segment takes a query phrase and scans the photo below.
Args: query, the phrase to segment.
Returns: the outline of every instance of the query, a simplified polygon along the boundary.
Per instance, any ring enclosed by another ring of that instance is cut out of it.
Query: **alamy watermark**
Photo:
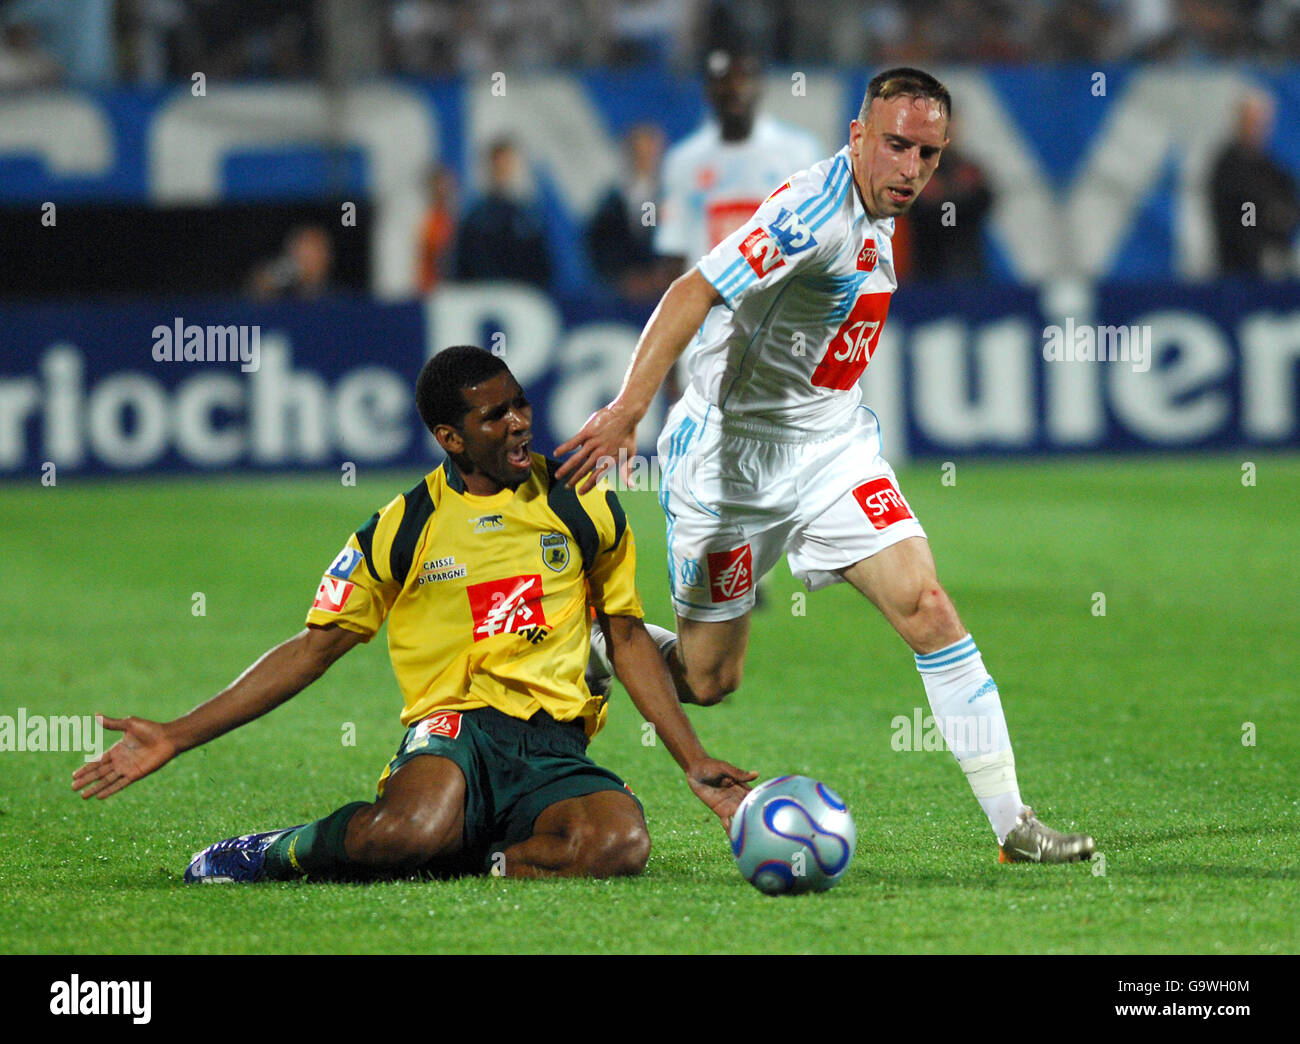
[[[1072,318],[1067,318],[1064,327],[1055,324],[1046,326],[1043,332],[1043,359],[1048,362],[1118,362],[1131,363],[1135,372],[1147,372],[1152,364],[1152,331],[1149,325],[1116,326],[1076,325]]]
[[[626,450],[620,449],[617,460],[609,456],[602,456],[596,460],[596,470],[615,492],[659,491],[662,477],[660,461],[657,455],[646,457],[640,454],[627,455]]]
[[[0,715],[0,752],[61,752],[76,751],[85,753],[85,761],[91,762],[103,754],[103,720],[94,715],[29,715],[25,707],[18,707],[16,715]]]
[[[152,357],[156,362],[202,362],[239,363],[242,372],[256,372],[260,366],[260,325],[206,325],[188,324],[178,315],[171,325],[159,324],[150,332],[153,338]]]
[[[921,707],[915,707],[911,716],[897,715],[890,722],[890,748],[898,752],[942,751],[946,749],[957,751],[989,751],[999,749],[1009,743],[1005,725],[1000,719],[985,715],[951,715],[940,717],[925,713]]]
[[[53,1015],[98,1015],[131,1016],[133,1024],[142,1025],[151,1022],[151,981],[124,980],[120,981],[83,980],[75,973],[67,980],[57,980],[51,984],[49,1010]]]

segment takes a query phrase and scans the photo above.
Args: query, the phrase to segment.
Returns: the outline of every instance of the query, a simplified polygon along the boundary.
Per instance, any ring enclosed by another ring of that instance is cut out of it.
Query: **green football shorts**
[[[396,753],[383,772],[376,789],[381,798],[387,779],[409,760],[425,755],[446,757],[459,766],[466,781],[463,852],[453,860],[429,869],[460,873],[489,872],[492,855],[532,836],[536,819],[550,804],[604,790],[625,792],[644,809],[621,778],[586,757],[587,738],[581,722],[557,722],[542,710],[525,722],[489,707],[471,710],[436,712],[409,727]]]

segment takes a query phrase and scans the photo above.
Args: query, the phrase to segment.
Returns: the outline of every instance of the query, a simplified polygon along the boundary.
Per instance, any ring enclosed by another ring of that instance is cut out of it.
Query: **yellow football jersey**
[[[559,721],[582,719],[589,738],[605,723],[605,701],[591,694],[583,677],[589,653],[589,603],[608,615],[644,616],[635,585],[635,541],[617,497],[602,483],[583,496],[553,480],[558,463],[534,452],[531,477],[518,488],[485,497],[468,494],[461,476],[450,460],[379,511],[349,539],[324,576],[306,622],[311,625],[337,624],[371,639],[387,619],[390,656],[405,702],[400,721],[407,726],[438,710],[466,710],[488,706],[523,720],[542,709]]]

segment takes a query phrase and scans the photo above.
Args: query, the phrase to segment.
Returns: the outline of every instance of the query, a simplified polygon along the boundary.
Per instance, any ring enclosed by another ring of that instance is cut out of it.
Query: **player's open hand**
[[[730,829],[732,817],[750,789],[748,784],[757,778],[757,773],[743,770],[724,761],[707,758],[689,766],[686,779],[695,795],[719,816],[725,828]]]
[[[119,719],[101,717],[104,728],[123,732],[122,738],[98,758],[78,768],[73,774],[72,789],[81,791],[83,799],[93,797],[104,799],[161,767],[177,754],[175,745],[168,737],[164,726],[160,723],[134,717]]]
[[[616,400],[590,416],[577,435],[555,448],[556,457],[574,454],[557,469],[556,477],[572,488],[581,481],[580,494],[590,491],[607,471],[617,466],[625,482],[636,450],[636,429],[638,420],[626,406]]]

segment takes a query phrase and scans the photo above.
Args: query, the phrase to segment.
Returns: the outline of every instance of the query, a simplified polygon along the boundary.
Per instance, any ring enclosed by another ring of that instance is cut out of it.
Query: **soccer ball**
[[[761,783],[745,797],[733,818],[730,831],[731,847],[743,877],[766,894],[793,894],[830,889],[846,872],[855,848],[856,830],[846,805],[836,793],[824,784],[802,775],[787,775]]]

